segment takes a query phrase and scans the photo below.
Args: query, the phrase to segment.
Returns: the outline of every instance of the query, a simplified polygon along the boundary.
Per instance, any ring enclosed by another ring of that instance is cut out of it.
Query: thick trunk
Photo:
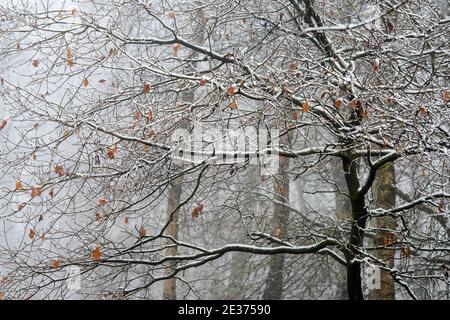
[[[347,269],[347,276],[348,296],[349,300],[364,300],[361,283],[362,279],[361,278],[361,264],[358,262],[352,262],[354,263],[350,263]]]
[[[349,241],[349,247],[353,254],[347,254],[347,283],[349,299],[352,300],[364,300],[362,289],[361,267],[361,263],[353,259],[358,253],[358,249],[362,248],[364,237],[364,230],[367,219],[367,211],[365,207],[365,200],[364,195],[360,194],[359,191],[360,183],[357,170],[357,160],[351,155],[342,158],[345,177],[351,203],[352,215],[352,224]]]
[[[275,182],[275,196],[273,224],[274,228],[274,235],[281,238],[286,233],[289,219],[289,208],[284,203],[289,203],[289,177],[288,173],[289,167],[289,158],[279,156],[279,169]],[[283,274],[285,259],[285,254],[278,254],[271,256],[268,275],[266,281],[266,287],[263,295],[263,299],[270,300],[278,300],[282,298],[283,288]],[[288,134],[286,134],[280,138],[280,143],[286,145],[289,143],[289,139]]]
[[[230,275],[230,279],[228,284],[226,288],[225,295],[222,295],[223,298],[227,300],[234,299],[243,299],[245,292],[244,288],[246,279],[249,273],[249,260],[252,254],[240,252],[233,252],[232,255]],[[219,289],[223,292],[223,287]]]
[[[396,181],[394,164],[388,164],[378,170],[375,185],[375,194],[377,207],[387,209],[395,207],[396,200],[395,185]],[[395,288],[393,279],[389,272],[381,269],[381,289],[372,291],[371,298],[377,300],[395,300]],[[375,223],[378,230],[375,239],[375,246],[383,246],[386,235],[391,232],[394,232],[397,226],[395,219],[389,216],[376,218]],[[393,268],[394,266],[395,250],[388,248],[384,248],[376,251],[375,253],[376,257],[385,262],[388,267]]]

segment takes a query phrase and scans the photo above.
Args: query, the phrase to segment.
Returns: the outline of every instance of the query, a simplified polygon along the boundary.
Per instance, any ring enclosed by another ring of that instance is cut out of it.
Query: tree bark
[[[180,203],[181,199],[182,190],[183,176],[180,176],[173,181],[169,191],[168,198],[167,215],[167,219],[170,222],[166,230],[166,234],[171,236],[175,239],[178,239],[178,220],[179,210],[176,210]],[[163,281],[163,299],[168,300],[176,300],[176,277],[172,277]],[[166,249],[165,254],[167,256],[173,256],[177,255],[178,251],[176,246],[171,246]],[[173,273],[175,269],[175,264],[169,263],[165,270],[166,275]]]
[[[223,295],[224,299],[245,299],[245,281],[253,269],[250,263],[251,254],[242,252],[232,252],[230,276],[229,277],[229,282]],[[244,179],[246,181],[239,181],[240,184],[245,186],[245,192],[243,196],[243,204],[241,210],[247,214],[251,211],[258,212],[259,206],[252,192],[261,180],[260,169],[259,165],[250,165],[245,168],[246,172]],[[236,240],[239,244],[244,242],[247,236],[244,228],[243,230],[239,230]],[[219,289],[224,292],[223,288]]]
[[[354,253],[351,255],[347,254],[347,279],[348,295],[350,300],[364,300],[362,289],[361,267],[361,263],[353,259],[358,253],[358,249],[363,246],[364,234],[364,230],[367,218],[367,212],[365,206],[365,200],[364,195],[359,192],[359,188],[360,184],[357,169],[357,159],[350,155],[342,158],[344,172],[351,203],[352,213],[352,224],[350,233],[349,246],[350,250]]]
[[[289,159],[285,157],[279,156],[279,166],[275,181],[275,196],[273,224],[274,226],[274,236],[281,237],[287,232],[290,210],[285,204],[289,202],[289,177],[288,173],[289,167]],[[285,254],[277,254],[272,256],[271,255],[268,275],[266,281],[266,287],[263,295],[263,299],[268,300],[279,300],[282,298],[283,288],[283,272],[285,260]],[[280,144],[288,145],[289,141],[289,136],[286,134],[280,138]]]
[[[395,207],[396,202],[395,183],[396,185],[395,166],[391,163],[379,169],[377,173],[377,177],[375,183],[375,194],[377,207],[388,209]],[[373,291],[371,297],[376,300],[395,300],[395,288],[394,281],[390,273],[384,270],[381,270],[381,289]],[[376,246],[383,246],[385,237],[390,232],[394,232],[397,226],[396,221],[394,218],[388,216],[384,217],[379,217],[375,219],[375,224],[378,230],[374,240]],[[375,256],[384,262],[390,268],[394,267],[395,250],[384,248],[375,251]]]
[[[351,210],[351,203],[349,197],[347,196],[348,192],[344,174],[336,161],[335,180],[335,184],[339,191],[335,193],[335,213],[339,224],[343,226],[345,225],[345,221],[351,221],[352,217]],[[339,277],[337,287],[338,285],[336,298],[340,300],[347,300],[349,297],[347,287],[347,271],[345,267],[340,264],[337,264],[338,272]],[[346,237],[348,233],[344,233],[342,237]],[[338,234],[339,239],[341,237]]]
[[[172,181],[168,196],[167,217],[167,221],[171,220],[165,233],[175,239],[178,239],[178,211],[174,212],[175,209],[179,206],[182,192],[182,187],[184,176],[180,176]],[[204,13],[200,8],[195,15],[193,33],[192,38],[196,43],[201,44],[205,41],[205,31],[204,29],[206,21]],[[163,281],[163,298],[169,300],[176,300],[176,278],[172,277]],[[195,98],[195,94],[193,90],[183,93],[183,100],[192,104]],[[166,256],[171,256],[176,255],[178,251],[176,246],[171,246],[166,249]],[[169,263],[165,270],[165,275],[170,275],[175,270],[175,264]],[[188,126],[188,120],[182,120],[180,127],[186,129]],[[193,59],[197,58],[198,52],[194,51],[190,54]],[[186,68],[194,70],[195,63],[192,65]],[[168,245],[170,245],[172,241],[168,240]]]

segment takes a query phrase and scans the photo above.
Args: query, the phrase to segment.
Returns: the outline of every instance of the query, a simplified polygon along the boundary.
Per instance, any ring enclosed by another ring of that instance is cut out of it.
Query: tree
[[[74,293],[65,286],[70,268],[77,267],[84,284],[75,292],[79,297],[110,298],[173,298],[218,296],[216,284],[237,272],[231,254],[246,253],[248,268],[242,269],[242,296],[254,298],[275,297],[335,297],[345,277],[348,299],[364,299],[371,295],[365,273],[369,267],[381,268],[382,288],[375,298],[443,299],[448,293],[448,168],[450,92],[446,70],[449,60],[447,2],[436,0],[382,0],[375,5],[358,0],[220,1],[110,1],[96,0],[76,5],[11,3],[0,8],[5,24],[0,54],[4,62],[0,91],[3,109],[0,124],[1,149],[0,220],[3,224],[0,265],[3,275],[1,291],[5,298],[66,297]],[[277,172],[266,162],[278,160]],[[293,185],[300,179],[303,191]],[[350,211],[340,210],[346,202]]]

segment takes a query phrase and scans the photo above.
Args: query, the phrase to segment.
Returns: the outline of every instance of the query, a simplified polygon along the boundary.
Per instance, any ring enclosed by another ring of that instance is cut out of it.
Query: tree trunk
[[[335,194],[335,212],[338,223],[344,227],[345,225],[345,221],[351,221],[351,203],[349,197],[347,196],[348,192],[344,175],[341,168],[339,168],[338,163],[336,163],[335,178],[335,183],[338,190]],[[345,267],[340,264],[337,264],[338,272],[338,276],[337,293],[336,298],[340,300],[347,300],[349,297],[347,287],[347,271]],[[341,235],[337,235],[338,238],[343,238],[348,235],[345,233]]]
[[[226,288],[224,296],[223,294],[224,299],[244,299],[246,290],[245,289],[246,279],[253,270],[251,265],[249,265],[251,256],[249,253],[237,252],[232,252],[230,276],[229,277],[229,283]],[[240,185],[245,185],[246,188],[243,197],[243,204],[241,210],[247,214],[251,211],[258,212],[259,206],[252,192],[261,181],[260,168],[258,165],[249,165],[245,168],[246,172],[243,182],[239,181]],[[236,238],[236,243],[243,243],[247,237],[244,227],[242,230],[238,230],[238,234]],[[222,287],[219,291],[224,291]]]
[[[174,239],[178,239],[178,211],[174,212],[175,209],[179,206],[181,198],[183,181],[185,177],[181,176],[172,181],[169,191],[168,197],[167,216],[167,221],[171,220],[166,230],[166,234],[173,237]],[[199,44],[202,44],[205,40],[205,33],[204,28],[206,21],[203,11],[201,9],[196,12],[195,18],[193,22],[195,25],[192,39]],[[173,277],[168,279],[164,280],[163,287],[163,299],[176,300],[176,278]],[[194,90],[185,92],[182,96],[184,101],[191,103],[195,100],[195,95]],[[171,246],[166,249],[166,256],[171,256],[176,255],[178,251],[176,246]],[[175,263],[169,263],[165,270],[165,275],[170,275],[175,270]],[[180,125],[180,127],[186,129],[188,126],[188,120],[183,120]],[[198,52],[194,51],[190,54],[192,59],[196,59],[198,55]],[[195,63],[187,67],[189,69],[194,72],[194,67]],[[174,244],[169,240],[168,245]]]
[[[278,173],[275,178],[275,196],[273,224],[274,226],[274,235],[281,238],[287,231],[290,209],[284,204],[289,202],[289,177],[288,173],[289,167],[289,159],[285,157],[279,156],[279,164]],[[279,300],[282,298],[283,288],[283,273],[285,258],[284,254],[271,255],[269,270],[266,282],[266,287],[263,295],[263,299],[268,300]],[[280,144],[288,145],[289,141],[289,135],[285,133],[280,139]]]
[[[167,215],[167,220],[172,219],[168,226],[166,230],[166,234],[172,236],[174,239],[178,239],[178,220],[179,210],[175,211],[180,203],[182,191],[183,176],[180,176],[174,180],[169,190],[168,198]],[[164,280],[163,287],[163,299],[170,300],[176,300],[176,279],[177,278],[174,277]],[[176,246],[171,246],[166,249],[165,256],[173,256],[177,255],[178,251]],[[173,273],[176,265],[169,263],[165,270],[166,275]],[[169,240],[168,245],[172,244]]]
[[[395,183],[396,185],[395,168],[392,163],[378,169],[377,176],[375,183],[375,195],[377,208],[389,209],[395,207],[396,202]],[[371,298],[377,300],[395,300],[395,288],[393,279],[388,271],[381,270],[381,289],[372,291]],[[385,237],[390,232],[394,232],[397,226],[396,221],[394,218],[387,216],[385,217],[379,217],[375,219],[375,224],[378,230],[375,239],[375,246],[383,246]],[[380,249],[375,252],[376,257],[385,262],[387,266],[391,268],[394,267],[395,250],[391,249]]]
[[[348,295],[350,300],[364,300],[362,289],[361,266],[361,262],[354,261],[353,257],[358,254],[358,249],[363,246],[364,234],[364,230],[366,223],[368,214],[365,205],[365,196],[359,193],[359,188],[360,184],[357,169],[357,159],[351,155],[342,158],[344,172],[351,203],[352,215],[352,223],[349,241],[349,247],[353,254],[347,254],[347,279]]]

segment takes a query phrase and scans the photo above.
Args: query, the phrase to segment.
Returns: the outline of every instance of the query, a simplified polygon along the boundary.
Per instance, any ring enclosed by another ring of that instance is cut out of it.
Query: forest
[[[450,2],[446,0],[61,0],[0,0],[0,300],[84,299],[103,300],[450,300]]]

